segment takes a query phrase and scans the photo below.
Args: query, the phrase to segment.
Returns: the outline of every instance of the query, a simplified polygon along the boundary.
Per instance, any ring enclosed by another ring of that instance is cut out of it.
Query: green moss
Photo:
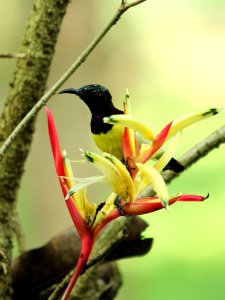
[[[14,77],[10,85],[9,95],[4,105],[0,123],[0,146],[20,121],[36,103],[42,95],[44,93],[57,38],[65,11],[69,0],[47,0],[35,0],[27,24],[20,48],[21,53],[25,53],[26,57],[17,61]],[[30,150],[35,120],[33,120],[24,128],[8,150],[4,158],[1,162],[0,179],[0,229],[1,235],[0,246],[0,250],[6,257],[6,265],[4,262],[4,272],[0,272],[0,299],[11,299],[10,278],[9,268],[12,256],[12,240],[14,233],[14,229],[13,218],[17,193],[24,170],[24,164]]]

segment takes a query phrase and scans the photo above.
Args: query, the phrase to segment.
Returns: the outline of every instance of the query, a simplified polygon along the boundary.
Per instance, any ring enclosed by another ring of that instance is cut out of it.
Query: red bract
[[[138,215],[150,213],[164,208],[163,204],[162,203],[158,198],[159,197],[143,197],[145,198],[141,198],[135,199],[135,202],[124,205],[123,212],[128,215]],[[170,199],[169,201],[169,205],[171,205],[178,201],[185,202],[199,202],[204,201],[207,197],[200,196],[196,195],[179,195],[181,196],[176,196]]]
[[[158,197],[141,197],[143,198],[138,198],[132,203],[125,203],[121,202],[122,209],[125,216],[134,216],[151,213],[161,209],[165,209],[162,203]],[[208,194],[206,197],[192,194],[182,194],[184,195],[175,196],[169,200],[169,205],[171,205],[177,202],[201,202],[208,198]],[[94,231],[94,235],[97,236],[104,226],[115,219],[120,216],[120,213],[118,209],[116,209],[112,211],[112,212],[103,222],[96,226]]]
[[[93,246],[93,237],[91,229],[87,226],[82,218],[79,213],[72,198],[66,200],[67,207],[69,211],[74,224],[81,238],[81,253],[74,271],[74,273],[64,294],[61,300],[67,300],[77,280],[83,269],[83,268],[87,261]],[[49,134],[51,146],[55,164],[56,170],[63,193],[65,198],[68,192],[68,189],[64,181],[65,174],[63,166],[63,158],[61,152],[59,141],[52,114],[49,108],[45,106],[45,110],[47,115]]]
[[[165,126],[162,130],[156,137],[156,138],[152,143],[151,147],[149,151],[145,156],[141,158],[140,162],[143,163],[144,163],[150,159],[161,147],[164,143],[166,139],[172,124],[172,122],[169,123],[169,124]]]

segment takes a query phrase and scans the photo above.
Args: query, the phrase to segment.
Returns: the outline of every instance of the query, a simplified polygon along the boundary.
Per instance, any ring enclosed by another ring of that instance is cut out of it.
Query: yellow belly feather
[[[94,140],[96,144],[101,151],[109,153],[115,156],[120,160],[123,156],[123,133],[124,129],[123,127],[114,125],[111,130],[104,134],[105,133],[97,134],[92,134]]]

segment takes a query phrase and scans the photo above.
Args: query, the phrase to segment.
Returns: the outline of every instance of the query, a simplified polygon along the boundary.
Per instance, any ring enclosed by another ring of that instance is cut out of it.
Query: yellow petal
[[[219,113],[222,109],[216,108],[212,108],[202,112],[195,112],[185,115],[182,117],[178,119],[173,122],[169,132],[167,136],[167,140],[168,139],[172,136],[178,132],[191,125],[199,121],[203,120],[207,118],[215,115]]]
[[[98,224],[102,222],[115,208],[114,202],[117,196],[115,193],[111,193],[106,200],[104,205],[98,213],[97,215],[94,223],[93,226],[94,227]]]
[[[148,181],[147,183],[145,179],[144,179],[142,174],[138,173],[135,178],[134,185],[135,183],[136,191],[136,197],[138,197],[146,188],[149,184]]]
[[[174,154],[176,150],[181,136],[181,132],[177,133],[175,137],[174,137],[172,141],[164,153],[160,156],[159,160],[155,163],[153,167],[157,170],[160,171],[165,167],[174,155]]]
[[[95,203],[88,203],[87,212],[87,216],[89,217],[85,220],[88,225],[91,226],[93,224],[94,218],[96,214],[96,210],[97,206]]]
[[[135,197],[135,186],[130,174],[124,164],[118,159],[110,154],[106,153],[103,153],[104,157],[110,161],[118,170],[126,187],[126,199],[123,199],[127,202],[133,202],[133,201]]]
[[[138,157],[136,159],[137,161],[141,161],[139,160],[147,154],[145,153],[148,153],[151,147],[152,143],[147,144],[145,143],[141,143],[140,149],[140,153]]]
[[[90,203],[88,201],[85,188],[78,190],[75,195],[77,200],[76,203],[78,203],[79,207],[82,207],[79,211],[81,214],[86,223],[86,224],[90,226],[93,222],[96,211],[96,204]]]
[[[122,177],[122,176],[116,166],[108,159],[100,155],[93,152],[88,151],[84,151],[83,154],[89,162],[104,174],[108,182],[111,184],[113,192],[114,192],[120,196],[120,197],[125,199],[127,195],[127,191],[126,193],[127,188]]]
[[[70,161],[67,154],[65,150],[63,152],[63,163],[65,175],[67,179],[66,178],[66,183],[69,190],[74,184],[74,180],[73,179],[74,177],[72,169],[70,162]]]
[[[161,175],[160,174],[154,167],[139,163],[136,164],[141,173],[142,173],[148,182],[148,184],[152,183],[153,188],[157,195],[158,196],[165,207],[168,207],[168,202],[169,196],[167,188],[165,183]]]
[[[89,217],[88,206],[89,205],[88,202],[86,195],[86,189],[84,188],[71,195],[71,196],[78,210],[85,222],[88,222]],[[67,177],[66,182],[68,189],[71,189],[75,184],[74,176],[73,173],[69,158],[68,157],[66,152],[64,149],[63,154],[64,170],[66,177]]]
[[[155,136],[153,132],[145,125],[133,117],[129,115],[126,115],[121,114],[117,115],[113,115],[109,117],[106,117],[102,120],[106,123],[112,124],[116,124],[121,126],[130,128],[138,132],[145,138],[152,141],[155,139]]]
[[[124,103],[124,114],[127,115],[132,115],[131,107],[130,102],[130,97],[128,89],[126,91]]]

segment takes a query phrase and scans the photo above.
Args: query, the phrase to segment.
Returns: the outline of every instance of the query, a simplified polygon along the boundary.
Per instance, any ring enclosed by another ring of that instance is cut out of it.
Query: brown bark
[[[57,38],[65,11],[69,0],[35,0],[30,14],[20,48],[20,53],[25,53],[25,57],[17,61],[16,69],[10,87],[8,97],[3,109],[0,122],[0,146],[21,120],[35,104],[41,96],[46,88],[46,84]],[[0,299],[11,299],[10,278],[10,273],[9,268],[11,260],[12,250],[13,224],[13,217],[16,204],[16,198],[20,182],[24,169],[24,164],[28,155],[34,130],[34,119],[26,126],[18,136],[1,162],[0,177]]]

